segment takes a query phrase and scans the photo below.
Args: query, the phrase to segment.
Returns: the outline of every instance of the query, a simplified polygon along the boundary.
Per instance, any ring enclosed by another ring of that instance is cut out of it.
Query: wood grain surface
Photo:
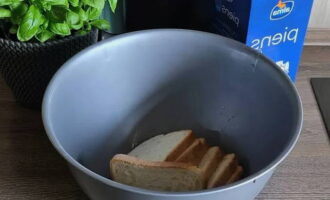
[[[19,106],[15,103],[10,91],[2,80],[0,80],[0,200],[35,200],[39,199],[60,200],[86,200],[88,199],[80,189],[70,174],[65,162],[55,151],[48,140],[44,132],[39,112],[23,108]],[[297,145],[291,154],[279,167],[263,191],[256,199],[261,200],[330,200],[330,145],[309,81],[310,77],[330,77],[330,47],[306,47],[304,51],[302,62],[298,79],[296,83],[303,101],[304,111],[304,126],[301,137]]]
[[[310,28],[307,32],[306,38],[305,39],[305,43],[303,44],[310,46],[330,46],[330,26],[328,29],[324,29]],[[329,4],[330,6],[330,2],[329,0]]]

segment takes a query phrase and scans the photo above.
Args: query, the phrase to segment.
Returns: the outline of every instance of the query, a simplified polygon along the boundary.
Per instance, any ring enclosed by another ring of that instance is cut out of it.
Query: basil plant
[[[6,24],[8,28],[6,31],[17,36],[18,40],[23,42],[37,39],[36,40],[43,42],[61,37],[77,34],[84,34],[91,31],[92,27],[104,30],[110,29],[110,25],[108,21],[99,18],[104,7],[105,0],[0,0],[0,24]],[[117,4],[117,0],[108,0],[112,11],[115,11]]]

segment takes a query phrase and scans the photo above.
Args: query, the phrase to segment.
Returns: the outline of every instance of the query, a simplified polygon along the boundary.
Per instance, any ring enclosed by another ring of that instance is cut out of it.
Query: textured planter
[[[67,60],[81,50],[97,42],[98,36],[98,31],[96,30],[82,36],[72,36],[57,40],[44,43],[26,43],[8,40],[0,38],[0,71],[2,76],[7,84],[11,89],[18,103],[24,106],[37,109],[40,109],[44,92],[50,80],[59,67]]]

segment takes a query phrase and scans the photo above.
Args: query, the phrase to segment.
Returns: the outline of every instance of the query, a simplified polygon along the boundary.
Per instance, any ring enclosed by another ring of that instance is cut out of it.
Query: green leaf
[[[100,17],[102,10],[92,7],[89,7],[86,12],[88,16],[89,19],[91,20],[98,19]]]
[[[24,2],[16,2],[9,5],[9,6],[11,10],[15,9],[16,8],[22,4]]]
[[[99,29],[104,30],[109,30],[110,28],[110,23],[108,21],[101,19],[97,19],[99,20],[95,20],[91,22],[91,25]]]
[[[53,7],[51,6],[63,6],[67,8],[69,7],[69,3],[68,0],[44,0],[40,1],[42,6],[47,10],[49,10]]]
[[[43,30],[43,31],[39,33],[36,35],[36,39],[40,41],[40,42],[44,42],[54,37],[55,35],[55,34],[47,30]]]
[[[38,8],[33,5],[31,5],[26,13],[23,18],[20,24],[18,29],[17,36],[20,41],[27,41],[31,39],[38,31],[40,25],[43,23],[44,19]]]
[[[80,22],[80,18],[78,14],[74,12],[70,11],[68,11],[67,14],[66,18],[66,22],[67,22],[69,26],[77,24]]]
[[[10,10],[9,9],[1,8],[0,6],[0,19],[3,18],[7,18],[12,16],[12,14]]]
[[[28,11],[28,7],[29,8],[27,4],[23,2],[20,3],[15,5],[16,6],[12,8],[12,12],[14,17],[20,17],[24,16],[24,14]]]
[[[119,0],[108,0],[110,7],[113,13],[115,13],[117,7],[118,1]]]
[[[49,19],[46,19],[45,17],[45,19],[41,26],[39,27],[43,30],[46,30],[48,28],[49,24]]]
[[[43,6],[42,1],[44,0],[30,0],[28,1],[24,0],[30,5],[34,5],[35,6],[40,10],[50,10],[48,9],[47,9]]]
[[[10,33],[12,34],[16,34],[17,32],[18,27],[15,25],[13,25],[9,30]]]
[[[84,29],[89,32],[91,29],[92,28],[91,23],[87,22],[84,24]]]
[[[0,0],[0,6],[12,5],[16,3],[18,3],[24,0]]]
[[[83,0],[83,3],[87,5],[95,8],[100,9],[102,10],[104,7],[105,0]]]
[[[70,28],[68,24],[64,23],[50,23],[49,27],[50,31],[58,35],[65,36],[67,36],[71,34]]]
[[[75,30],[80,30],[83,26],[83,22],[81,21],[80,20],[78,24],[72,24],[70,27]]]
[[[22,2],[18,4],[14,6],[13,5],[12,12],[12,16],[11,21],[12,19],[13,24],[20,24],[20,23],[22,19],[22,18],[28,10],[28,5],[26,3]]]
[[[67,14],[67,22],[71,29],[78,30],[82,28],[83,26],[83,22],[80,18],[79,14],[75,13],[76,12],[69,11]]]
[[[66,15],[68,11],[67,10],[67,9],[61,6],[53,6],[51,9],[50,13],[49,11],[48,13],[50,21],[60,23],[62,23],[66,21]]]
[[[69,0],[69,3],[74,7],[78,7],[79,5],[79,0]]]
[[[88,20],[88,16],[86,12],[81,8],[76,7],[78,8],[73,8],[72,11],[78,14],[80,18],[81,22],[82,20],[83,22]]]
[[[79,7],[75,7],[77,8],[72,8],[72,10],[71,11],[77,14],[78,14],[79,18],[79,23],[73,24],[70,25],[71,28],[75,30],[79,30],[79,29],[83,28],[84,23],[88,21],[88,17],[86,12],[81,8]]]
[[[77,32],[79,35],[85,35],[90,31],[83,30],[81,30]]]
[[[45,2],[53,6],[55,5],[60,6],[68,6],[69,4],[68,0],[43,0],[43,2]]]
[[[47,23],[48,20],[45,16],[41,15],[40,23],[40,27],[44,26],[42,25],[46,23]]]

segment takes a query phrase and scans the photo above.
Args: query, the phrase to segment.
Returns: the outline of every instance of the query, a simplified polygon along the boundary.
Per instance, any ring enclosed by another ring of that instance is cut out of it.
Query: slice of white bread
[[[150,161],[175,161],[178,156],[188,148],[195,139],[195,138],[191,130],[182,130],[180,131],[172,132],[164,135],[160,135],[153,137],[142,143],[133,149],[128,155],[136,157],[142,159]]]
[[[220,162],[217,168],[208,181],[207,186],[207,188],[212,188],[220,186],[225,185],[235,171],[238,164],[237,159],[235,154],[226,154]]]
[[[203,157],[207,151],[209,147],[204,138],[200,138],[196,139],[175,161],[176,162],[188,163],[198,166]]]
[[[241,166],[237,166],[236,170],[234,172],[230,178],[228,180],[226,184],[229,184],[234,182],[238,180],[242,177],[243,173],[243,167]]]
[[[224,154],[220,149],[219,147],[215,146],[210,148],[209,148],[205,155],[203,157],[198,167],[202,170],[207,180],[209,179],[216,169],[221,160],[224,155]]]
[[[186,163],[164,162],[154,162],[142,160],[128,155],[119,154],[114,156],[110,163],[110,167],[112,179],[115,181],[132,186],[153,190],[178,192],[191,191],[201,190],[205,188],[205,181],[204,176],[201,170],[195,166]]]

